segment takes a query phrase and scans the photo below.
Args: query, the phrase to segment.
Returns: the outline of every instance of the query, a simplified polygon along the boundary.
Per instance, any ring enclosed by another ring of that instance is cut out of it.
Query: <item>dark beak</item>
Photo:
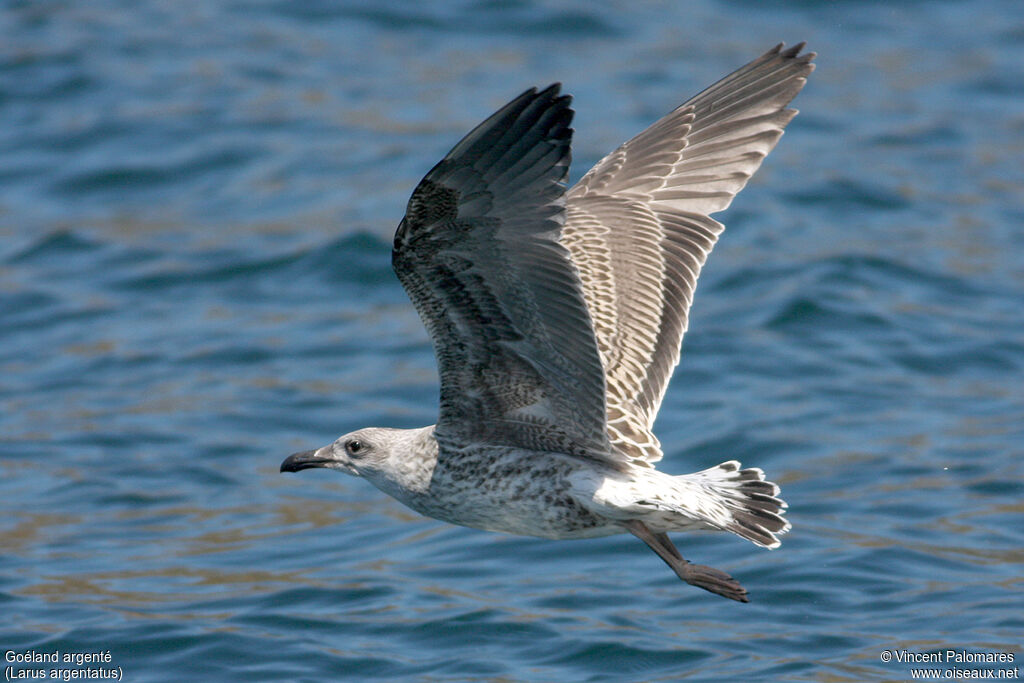
[[[296,453],[289,456],[281,463],[280,472],[298,472],[305,469],[323,467],[332,461],[330,457],[331,452],[330,447],[324,447],[319,449]]]

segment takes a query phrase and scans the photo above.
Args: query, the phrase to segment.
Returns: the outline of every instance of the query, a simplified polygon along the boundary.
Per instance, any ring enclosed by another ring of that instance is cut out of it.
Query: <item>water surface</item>
[[[380,2],[94,2],[8,2],[0,13],[0,599],[0,645],[7,652],[108,652],[128,681],[383,680],[438,681],[907,680],[911,665],[880,660],[883,650],[1013,652],[1022,659],[1024,275],[1024,36],[1016,3],[756,3]],[[734,458],[763,468],[782,485],[795,529],[773,553],[726,535],[678,536],[684,555],[731,572],[752,592],[750,605],[733,604],[682,584],[632,536],[562,543],[487,534],[419,518],[362,481],[325,471],[280,476],[280,459],[364,425],[420,426],[436,420],[436,374],[428,339],[390,268],[390,239],[413,185],[463,133],[525,87],[562,81],[577,100],[574,176],[687,97],[780,41],[809,40],[820,66],[795,104],[802,111],[759,174],[721,219],[729,226],[700,281],[682,361],[657,422],[668,472],[685,473]]]

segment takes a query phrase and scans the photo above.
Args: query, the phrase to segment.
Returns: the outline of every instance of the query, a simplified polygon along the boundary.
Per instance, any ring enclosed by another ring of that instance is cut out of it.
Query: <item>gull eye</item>
[[[352,456],[357,456],[362,453],[365,449],[365,445],[361,441],[357,440],[351,440],[345,443],[345,447],[348,454]]]

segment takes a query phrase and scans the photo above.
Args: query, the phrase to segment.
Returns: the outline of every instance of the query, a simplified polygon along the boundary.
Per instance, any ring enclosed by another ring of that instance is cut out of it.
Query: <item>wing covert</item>
[[[476,127],[415,188],[395,237],[393,267],[428,329],[438,361],[441,384],[440,415],[435,436],[458,443],[482,442],[607,459],[609,451],[605,428],[604,373],[576,270],[559,238],[565,219],[565,182],[570,156],[572,110],[556,84],[542,91],[528,90]]]

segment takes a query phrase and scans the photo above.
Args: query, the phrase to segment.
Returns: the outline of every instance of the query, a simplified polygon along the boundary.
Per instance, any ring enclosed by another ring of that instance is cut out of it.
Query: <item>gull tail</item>
[[[718,503],[725,508],[725,515],[716,515],[715,526],[732,532],[760,546],[771,549],[778,547],[781,542],[776,536],[786,533],[792,526],[783,517],[788,504],[779,497],[780,489],[776,484],[765,480],[763,471],[758,468],[742,468],[739,462],[732,460],[699,472],[682,476],[688,481],[714,493]]]

